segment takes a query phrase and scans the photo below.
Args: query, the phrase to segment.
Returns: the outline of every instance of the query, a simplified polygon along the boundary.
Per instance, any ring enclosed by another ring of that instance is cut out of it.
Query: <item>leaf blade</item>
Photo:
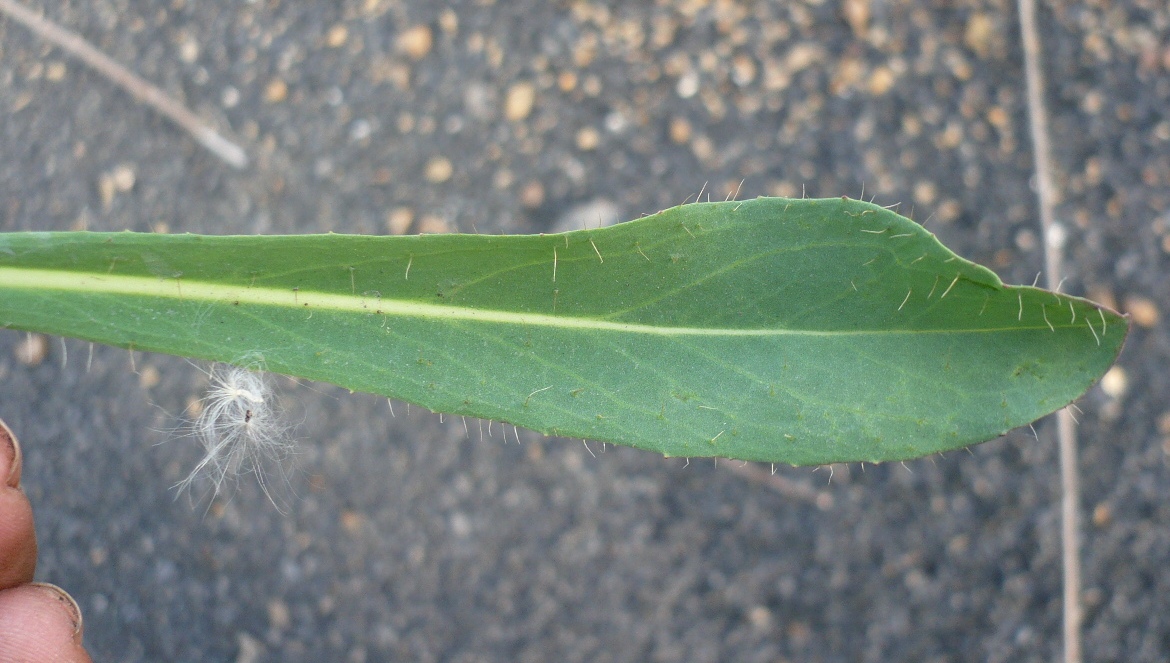
[[[131,347],[229,362],[262,354],[268,369],[416,402],[433,410],[500,420],[552,434],[605,440],[678,456],[718,456],[798,464],[910,458],[982,441],[1057,409],[1087,389],[1111,365],[1125,337],[1126,320],[1084,300],[1030,288],[1004,286],[992,272],[955,256],[917,224],[880,207],[849,200],[759,200],[683,206],[612,228],[555,235],[378,237],[340,236],[220,237],[66,233],[0,235],[0,324]]]

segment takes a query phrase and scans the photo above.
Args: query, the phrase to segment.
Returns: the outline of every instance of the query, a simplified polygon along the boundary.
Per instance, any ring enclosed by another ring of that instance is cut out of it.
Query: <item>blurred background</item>
[[[176,359],[0,330],[0,414],[23,440],[26,489],[35,507],[42,551],[38,577],[71,590],[85,612],[86,641],[98,660],[172,661],[1050,661],[1060,653],[1059,472],[1052,420],[960,453],[897,465],[790,469],[693,462],[520,432],[520,441],[465,436],[462,422],[366,395],[280,380],[285,404],[299,414],[296,496],[283,515],[246,479],[233,494],[194,507],[171,489],[199,459],[197,444],[172,434],[208,382],[198,368]],[[104,78],[8,19],[0,18],[0,230],[121,230],[218,233],[533,233],[639,217],[697,195],[861,196],[901,207],[961,255],[993,268],[1007,282],[1030,283],[1043,267],[1015,4],[1004,0],[878,0],[589,2],[366,0],[328,1],[30,0],[30,5],[161,87],[246,149],[251,165],[236,171]],[[1170,649],[1170,181],[1170,10],[1162,0],[1049,2],[1039,7],[1068,279],[1062,288],[1130,312],[1134,326],[1118,367],[1080,401],[1086,659],[1156,661]]]

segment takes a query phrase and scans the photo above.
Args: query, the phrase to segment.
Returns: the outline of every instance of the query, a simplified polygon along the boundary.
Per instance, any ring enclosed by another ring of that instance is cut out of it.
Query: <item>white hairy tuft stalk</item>
[[[228,364],[214,364],[207,373],[211,386],[202,401],[202,411],[192,425],[191,435],[199,440],[206,454],[188,476],[176,486],[182,490],[190,490],[201,475],[207,475],[213,485],[213,494],[217,495],[223,490],[226,479],[237,480],[241,474],[254,473],[266,496],[275,504],[270,488],[269,468],[275,468],[286,482],[285,463],[294,451],[294,443],[266,373],[256,368],[245,368]]]

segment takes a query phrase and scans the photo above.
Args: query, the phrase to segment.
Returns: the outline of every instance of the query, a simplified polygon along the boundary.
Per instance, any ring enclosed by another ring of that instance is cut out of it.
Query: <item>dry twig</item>
[[[1036,25],[1035,0],[1017,0],[1025,65],[1027,101],[1033,149],[1035,175],[1045,254],[1045,275],[1049,287],[1056,288],[1061,281],[1063,230],[1054,219],[1055,193],[1052,176],[1047,113],[1043,90],[1042,55]],[[1079,528],[1080,504],[1077,456],[1076,423],[1066,407],[1057,416],[1062,495],[1061,512],[1062,561],[1064,584],[1063,598],[1064,620],[1064,662],[1080,663],[1082,659],[1081,636],[1082,609],[1081,596],[1080,533]]]
[[[762,467],[753,463],[740,464],[735,462],[729,462],[719,466],[727,468],[731,471],[752,482],[760,484],[786,497],[815,505],[822,510],[831,509],[835,502],[832,492],[819,490],[802,481],[797,481],[781,475],[771,474]]]
[[[79,35],[60,26],[13,0],[0,0],[0,13],[5,14],[42,38],[74,56],[84,64],[107,78],[139,101],[151,107],[189,133],[199,144],[230,165],[238,169],[244,169],[248,163],[247,155],[241,147],[224,137],[206,124],[200,118],[162,90],[127,69],[88,43]]]

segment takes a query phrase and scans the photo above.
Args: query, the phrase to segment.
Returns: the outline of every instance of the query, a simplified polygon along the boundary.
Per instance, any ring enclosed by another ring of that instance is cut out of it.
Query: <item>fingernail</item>
[[[10,487],[16,488],[20,481],[22,461],[22,456],[20,447],[15,436],[7,426],[4,421],[0,419],[0,459],[6,458],[10,463],[5,482]]]
[[[81,644],[83,626],[83,622],[81,612],[79,607],[75,600],[66,592],[58,586],[48,583],[35,582],[31,585],[53,596],[62,606],[66,610],[73,625],[74,633],[74,639],[77,644]]]

